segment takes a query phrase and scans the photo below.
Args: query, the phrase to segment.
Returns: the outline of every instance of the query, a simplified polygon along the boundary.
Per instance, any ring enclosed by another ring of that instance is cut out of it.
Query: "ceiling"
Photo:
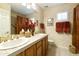
[[[29,9],[25,6],[24,6],[20,3],[11,3],[11,10],[15,12],[20,13],[25,15],[33,13],[35,11],[33,9]]]
[[[21,3],[11,3],[11,10],[15,12],[20,13],[26,15],[30,14],[34,12],[34,9],[30,8],[32,9],[28,9],[25,5],[24,7]],[[38,6],[42,8],[43,9],[50,7],[55,6],[62,4],[63,3],[37,3],[36,6]]]
[[[51,7],[63,4],[64,3],[38,3],[39,6],[43,9],[50,7]]]

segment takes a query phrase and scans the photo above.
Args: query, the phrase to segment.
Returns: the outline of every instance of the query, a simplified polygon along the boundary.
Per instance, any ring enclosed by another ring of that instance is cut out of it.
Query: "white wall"
[[[11,31],[11,10],[10,5],[5,3],[4,5],[4,3],[0,3],[0,16],[1,14],[0,21],[0,35],[3,34],[7,33],[7,31],[10,35]],[[5,16],[5,17],[4,18],[4,16]]]
[[[49,35],[48,39],[49,37],[49,41],[51,41],[55,42],[55,44],[59,47],[66,48],[70,47],[69,46],[72,42],[72,38],[71,34],[66,34],[64,33],[60,34],[56,32],[56,27],[55,29],[56,21],[57,18],[56,17],[57,13],[65,11],[68,11],[69,15],[68,13],[69,17],[69,19],[68,19],[71,23],[71,27],[73,24],[72,25],[73,21],[73,8],[78,4],[60,4],[62,5],[53,6],[55,7],[50,7],[44,10],[44,21],[46,28],[46,33]],[[54,18],[54,22],[53,26],[47,26],[47,19],[49,18]]]

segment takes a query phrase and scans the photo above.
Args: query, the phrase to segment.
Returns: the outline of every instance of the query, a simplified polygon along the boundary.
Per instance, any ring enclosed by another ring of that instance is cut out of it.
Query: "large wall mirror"
[[[8,33],[10,33],[10,12],[9,14],[8,10],[0,9],[0,35]]]

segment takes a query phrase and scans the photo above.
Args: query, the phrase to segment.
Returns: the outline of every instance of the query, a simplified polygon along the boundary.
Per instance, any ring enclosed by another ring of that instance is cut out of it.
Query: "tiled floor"
[[[48,56],[79,56],[79,54],[73,54],[67,49],[63,48],[59,48],[55,45],[50,45],[49,43],[48,50]]]

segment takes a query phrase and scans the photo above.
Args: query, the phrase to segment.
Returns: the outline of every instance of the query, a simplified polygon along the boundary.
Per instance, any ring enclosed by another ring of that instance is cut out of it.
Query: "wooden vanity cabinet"
[[[46,56],[48,51],[48,36],[47,36],[43,38],[38,42],[33,45],[27,49],[26,49],[22,52],[16,55],[19,56]]]

